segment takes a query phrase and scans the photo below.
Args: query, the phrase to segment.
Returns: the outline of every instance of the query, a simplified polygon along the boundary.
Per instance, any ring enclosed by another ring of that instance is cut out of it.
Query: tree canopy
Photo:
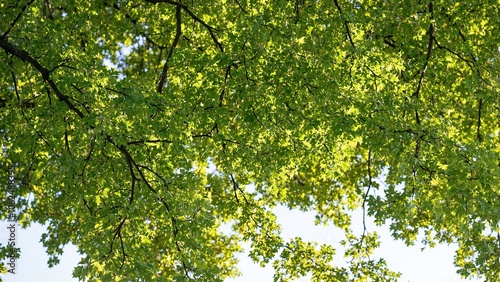
[[[453,1],[449,0],[406,1],[384,0],[190,0],[20,0],[0,2],[0,172],[0,200],[6,202],[8,187],[16,186],[18,221],[24,226],[37,222],[49,227],[41,239],[50,257],[49,265],[56,264],[65,244],[75,244],[83,257],[73,275],[84,281],[219,281],[238,274],[236,257],[243,241],[251,242],[250,258],[263,265],[270,263],[275,269],[275,281],[286,281],[309,274],[314,281],[389,281],[399,277],[383,260],[369,256],[380,243],[376,233],[355,234],[351,229],[351,212],[360,208],[378,224],[389,223],[393,237],[410,245],[418,239],[431,246],[437,243],[458,243],[455,262],[464,277],[481,276],[493,281],[500,277],[500,108],[498,88],[500,83],[500,3],[496,0]],[[334,259],[335,247],[297,239],[283,240],[272,208],[278,205],[317,213],[316,223],[334,225],[345,231],[344,248],[349,267],[339,267]],[[7,205],[1,205],[0,217],[8,217]],[[220,227],[230,225],[232,234],[223,233]],[[374,179],[384,174],[384,185]]]

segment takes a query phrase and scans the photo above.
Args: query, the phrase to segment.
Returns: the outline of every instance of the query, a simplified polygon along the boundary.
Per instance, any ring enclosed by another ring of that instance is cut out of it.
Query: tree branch
[[[174,238],[177,250],[180,254],[182,251],[178,239],[179,227],[178,229],[177,220],[175,216],[176,215],[172,215],[171,210],[169,206],[164,199],[158,192],[150,183],[146,177],[141,169],[141,165],[135,162],[135,161],[125,147],[126,146],[116,144],[108,135],[107,141],[114,145],[125,157],[133,166],[139,174],[140,178],[145,184],[151,192],[155,194],[163,205],[168,213],[170,214],[172,225]],[[190,279],[188,270],[191,270],[182,259],[181,263],[183,267],[186,277]]]
[[[429,13],[431,13],[431,24],[429,25],[428,32],[429,38],[427,46],[427,52],[425,62],[423,67],[421,73],[417,87],[417,88],[411,97],[415,96],[414,97],[418,98],[422,85],[423,81],[431,56],[433,48],[434,36],[434,20],[432,15],[433,13],[433,5],[432,0],[429,4]]]
[[[368,153],[367,167],[368,179],[368,187],[366,193],[365,193],[362,205],[363,213],[363,230],[362,241],[367,231],[366,224],[366,204],[369,193],[372,187],[372,180],[371,161],[371,150],[369,150]]]
[[[238,0],[234,0],[234,1],[245,14],[249,14],[248,13],[242,6]]]
[[[230,178],[233,185],[233,189],[236,201],[238,202],[236,203],[240,203],[239,199],[237,195],[237,191],[238,189],[243,196],[243,198],[246,204],[249,205],[249,203],[245,195],[243,190],[240,188],[235,179],[233,174],[230,174]]]
[[[128,256],[125,251],[125,249],[123,239],[121,233],[121,231],[127,218],[127,216],[125,216],[116,229],[113,237],[113,241],[111,241],[110,249],[109,253],[111,253],[113,251],[113,247],[114,241],[116,238],[117,236],[120,240],[120,242],[122,254],[122,262],[120,268],[120,270],[123,266],[125,262],[126,256]]]
[[[352,47],[355,47],[355,45],[352,38],[351,33],[349,26],[349,22],[346,20],[344,20],[344,26],[346,30],[347,36]],[[334,3],[336,7],[340,14],[343,14],[342,8],[340,6],[338,2],[338,0],[334,0]]]
[[[35,0],[31,0],[25,4],[21,9],[21,10],[17,16],[10,25],[8,29],[0,36],[2,39],[6,37],[14,27],[15,25],[20,19],[22,15],[26,10],[34,1]]]
[[[480,132],[481,122],[482,104],[483,99],[481,97],[479,100],[478,113],[477,130],[477,138],[479,142],[482,142],[482,136]]]
[[[187,6],[181,3],[171,0],[146,0],[146,2],[153,3],[153,4],[162,3],[168,3],[176,6],[181,8],[190,15],[190,16],[194,21],[198,22],[202,25],[208,30],[211,37],[215,44],[221,52],[224,52],[222,45],[218,40],[214,33],[214,28],[206,23],[201,19],[194,14]]]
[[[64,95],[50,77],[50,71],[44,67],[34,58],[30,54],[25,51],[20,49],[16,46],[12,44],[3,36],[0,39],[0,48],[4,49],[8,53],[12,54],[13,56],[17,57],[23,61],[27,62],[39,72],[42,76],[43,80],[47,82],[55,93],[59,100],[63,102],[74,112],[82,119],[86,116],[68,99],[68,96]]]
[[[173,141],[169,140],[159,140],[157,139],[149,140],[141,139],[143,140],[133,141],[127,142],[128,145],[136,145],[148,143],[173,143]]]
[[[50,71],[42,65],[28,53],[7,41],[6,37],[0,37],[0,48],[4,49],[7,53],[11,54],[28,63],[38,71],[42,76],[43,80],[49,84],[51,89],[55,92],[57,97],[67,105],[69,109],[78,115],[82,120],[85,116],[68,98],[68,97],[61,92],[55,83],[50,77]],[[171,209],[165,201],[151,185],[136,162],[135,162],[125,146],[116,144],[112,138],[109,135],[106,140],[115,146],[125,157],[129,165],[129,169],[135,168],[146,185],[154,194],[156,194],[164,206],[168,213],[170,213]],[[119,233],[125,220],[124,219],[116,231],[114,239],[118,236],[120,239],[123,256],[122,265],[123,266],[126,255],[122,237]],[[174,237],[176,237],[179,230],[176,221],[175,216],[171,216],[174,232]],[[188,276],[187,267],[183,260],[182,263],[186,271],[186,275]],[[176,239],[176,243],[178,247],[179,253],[181,250]],[[133,192],[131,195],[130,202],[133,200]]]
[[[129,204],[132,204],[134,198],[135,188],[137,178],[134,172],[133,167],[133,163],[132,165],[133,160],[130,155],[131,154],[127,154],[126,156],[125,154],[127,164],[129,168],[129,173],[130,171],[132,181],[131,184],[131,191],[129,200]]]
[[[161,94],[166,81],[166,79],[168,71],[168,63],[173,54],[175,47],[177,46],[182,33],[181,24],[181,6],[177,5],[176,8],[176,32],[173,43],[172,44],[169,51],[165,64],[164,64],[162,73],[160,77],[160,79],[157,86],[157,92]]]

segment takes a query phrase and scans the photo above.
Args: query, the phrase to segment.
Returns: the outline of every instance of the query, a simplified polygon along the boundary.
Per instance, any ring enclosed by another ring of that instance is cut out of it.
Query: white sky
[[[420,250],[422,246],[418,244],[410,248],[399,242],[395,242],[391,239],[387,226],[377,229],[373,223],[367,226],[370,232],[377,230],[381,236],[382,245],[374,256],[384,257],[390,267],[394,270],[400,271],[403,275],[399,281],[426,282],[433,282],[470,281],[468,280],[460,280],[453,265],[454,247],[438,246],[432,249],[427,249],[422,252]],[[78,263],[79,259],[76,249],[72,246],[67,247],[59,265],[49,270],[46,264],[48,258],[39,240],[44,228],[38,224],[26,230],[17,229],[17,242],[22,249],[22,256],[17,262],[17,273],[13,275],[9,274],[2,277],[5,282],[47,281],[54,282],[61,282],[78,281],[71,276],[73,267]],[[314,214],[297,211],[291,211],[280,206],[276,211],[278,215],[278,220],[284,229],[282,235],[286,238],[300,236],[306,240],[314,240],[320,243],[328,243],[337,246],[342,234],[332,227],[314,226]],[[240,269],[244,276],[226,280],[232,282],[252,282],[257,281],[261,282],[272,281],[272,267],[262,268],[252,263],[245,253],[239,256],[240,262]],[[0,242],[5,243],[9,232],[6,228],[6,222],[1,222],[0,227]],[[353,228],[361,228],[361,214],[355,214],[353,219],[359,226]],[[346,263],[339,260],[338,265]],[[297,281],[309,281],[305,278]]]

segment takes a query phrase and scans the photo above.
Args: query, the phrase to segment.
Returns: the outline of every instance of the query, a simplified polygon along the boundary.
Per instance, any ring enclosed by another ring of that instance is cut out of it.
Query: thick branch
[[[0,37],[0,48],[4,49],[8,53],[16,57],[17,57],[23,61],[27,62],[39,72],[42,76],[43,80],[47,82],[55,93],[59,100],[63,102],[74,112],[82,119],[86,116],[68,99],[68,96],[64,95],[50,77],[50,71],[44,67],[34,58],[30,54],[7,41],[6,37]]]
[[[1,37],[2,37],[2,39],[8,35],[15,25],[20,19],[22,15],[26,10],[34,1],[35,0],[31,0],[25,4],[21,9],[21,10],[17,16],[10,25],[8,29],[4,33]]]

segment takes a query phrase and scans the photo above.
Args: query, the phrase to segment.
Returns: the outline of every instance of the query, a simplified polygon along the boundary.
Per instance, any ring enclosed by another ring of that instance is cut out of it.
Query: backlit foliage
[[[387,268],[384,260],[369,257],[379,243],[375,233],[352,234],[350,212],[361,207],[379,223],[389,223],[394,237],[410,244],[422,233],[426,244],[457,242],[459,247],[454,261],[463,276],[481,275],[493,281],[500,276],[500,195],[499,84],[500,6],[498,1],[288,0],[88,0],[5,0],[0,2],[0,79],[1,189],[7,189],[10,174],[18,186],[20,222],[26,226],[34,221],[49,226],[42,240],[50,256],[49,266],[56,264],[65,244],[74,243],[84,257],[73,273],[83,281],[219,281],[238,274],[235,257],[243,240],[251,242],[250,256],[254,261],[275,266],[275,281],[286,281],[309,274],[314,281],[389,281],[399,276]],[[332,224],[344,230],[347,267],[336,266],[335,247],[297,239],[283,240],[273,209],[277,204],[317,213],[317,224]],[[232,224],[232,235],[221,232],[221,226]],[[386,173],[385,186],[374,180]],[[8,212],[2,204],[1,216],[5,218]]]

